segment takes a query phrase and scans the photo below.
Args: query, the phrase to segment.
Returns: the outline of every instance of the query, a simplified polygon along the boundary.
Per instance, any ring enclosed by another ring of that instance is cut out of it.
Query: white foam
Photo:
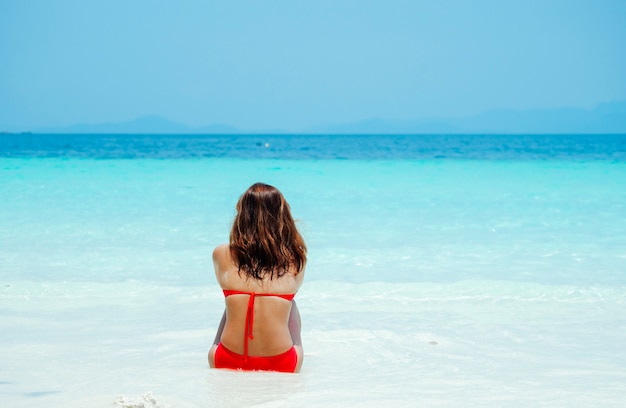
[[[138,397],[133,398],[124,396],[119,397],[115,402],[115,404],[123,408],[168,408],[170,406],[159,403],[154,397],[151,392],[147,392]]]

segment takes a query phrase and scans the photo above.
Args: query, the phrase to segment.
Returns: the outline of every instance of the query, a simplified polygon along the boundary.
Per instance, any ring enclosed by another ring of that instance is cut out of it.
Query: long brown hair
[[[238,265],[239,272],[256,279],[261,279],[269,273],[270,279],[284,275],[293,266],[297,274],[304,269],[306,262],[306,246],[302,237],[297,229],[288,204],[279,190],[272,186],[261,183],[254,183],[239,199],[236,206],[237,213],[234,220],[230,235],[230,249],[231,255]]]

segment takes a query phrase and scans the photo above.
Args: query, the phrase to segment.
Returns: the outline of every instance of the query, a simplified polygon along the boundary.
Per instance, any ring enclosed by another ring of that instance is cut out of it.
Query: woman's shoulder
[[[212,255],[215,273],[219,283],[223,283],[224,280],[227,279],[229,273],[233,270],[237,269],[232,260],[230,252],[230,248],[229,244],[221,244],[214,248]]]
[[[214,261],[223,259],[225,257],[230,257],[230,246],[228,243],[224,243],[215,247],[213,251],[213,259]]]

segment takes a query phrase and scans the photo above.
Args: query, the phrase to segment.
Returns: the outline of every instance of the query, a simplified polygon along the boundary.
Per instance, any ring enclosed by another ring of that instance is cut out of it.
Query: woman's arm
[[[208,360],[210,368],[215,368],[215,363],[214,358],[217,347],[221,340],[221,336],[225,325],[226,317],[226,311],[224,311],[221,321],[218,328],[217,333],[212,346],[211,347],[208,354]]]
[[[214,340],[213,344],[218,345],[221,340],[222,333],[225,325],[226,319],[226,311],[224,311],[222,318],[217,331],[216,336]]]
[[[301,333],[301,319],[298,307],[297,306],[295,300],[293,300],[288,322],[288,325],[292,340],[293,344],[297,346],[302,346]]]

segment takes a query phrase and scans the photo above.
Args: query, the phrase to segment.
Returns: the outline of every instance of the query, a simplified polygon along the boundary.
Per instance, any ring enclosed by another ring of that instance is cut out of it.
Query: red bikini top
[[[289,301],[292,301],[296,294],[277,294],[261,293],[249,292],[234,290],[228,290],[224,289],[223,293],[225,297],[242,294],[243,295],[249,295],[249,300],[247,309],[246,318],[244,338],[244,358],[247,359],[248,355],[248,339],[252,340],[253,336],[252,332],[254,315],[254,307],[255,297],[266,296],[270,296],[279,297]]]

